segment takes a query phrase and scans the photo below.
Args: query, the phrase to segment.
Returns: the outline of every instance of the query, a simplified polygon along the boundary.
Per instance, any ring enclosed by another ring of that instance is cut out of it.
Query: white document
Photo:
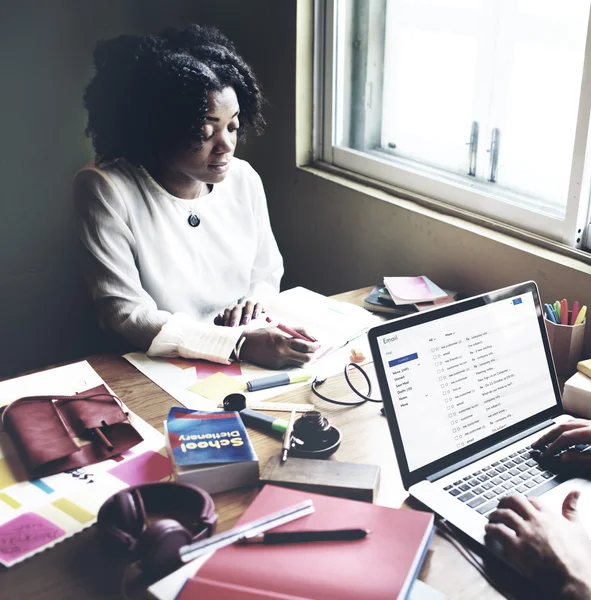
[[[325,347],[329,346],[338,348],[357,338],[371,327],[380,323],[383,320],[361,307],[348,303],[335,300],[302,287],[296,287],[279,294],[270,304],[267,310],[267,315],[273,319],[291,327],[302,326]]]

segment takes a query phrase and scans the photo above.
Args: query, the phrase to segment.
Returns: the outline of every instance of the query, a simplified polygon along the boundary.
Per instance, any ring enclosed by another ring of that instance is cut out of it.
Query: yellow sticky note
[[[63,497],[56,500],[52,503],[55,507],[59,509],[74,519],[82,524],[85,524],[95,519],[96,515],[88,511],[66,498]]]
[[[189,387],[188,390],[209,399],[217,401],[221,401],[229,394],[246,390],[246,384],[222,373],[216,373],[197,382]]]

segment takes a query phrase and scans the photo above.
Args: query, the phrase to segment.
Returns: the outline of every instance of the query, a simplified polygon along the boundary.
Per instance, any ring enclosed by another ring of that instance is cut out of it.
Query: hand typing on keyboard
[[[491,513],[486,529],[485,541],[490,548],[501,552],[508,561],[515,566],[535,584],[539,587],[540,597],[555,600],[588,600],[591,596],[591,572],[589,568],[591,561],[591,540],[580,522],[577,511],[578,491],[573,491],[568,494],[564,501],[561,514],[552,510],[536,499],[527,498],[521,495],[508,496],[500,501],[498,509]]]
[[[539,454],[535,458],[542,464],[562,468],[566,467],[581,474],[591,471],[591,421],[584,419],[574,419],[552,429],[532,445],[532,450]]]

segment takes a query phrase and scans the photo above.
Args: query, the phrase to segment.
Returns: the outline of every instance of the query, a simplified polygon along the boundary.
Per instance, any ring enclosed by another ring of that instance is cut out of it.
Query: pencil
[[[281,464],[283,464],[287,459],[291,443],[291,439],[296,413],[296,412],[293,408],[290,417],[287,428],[284,435],[282,452],[281,459]]]
[[[294,338],[299,339],[310,342],[316,342],[317,340],[315,339],[300,333],[289,327],[281,323],[275,324],[275,326],[282,331],[288,334]],[[267,322],[272,323],[271,317],[267,317],[266,320]]]
[[[104,445],[107,450],[110,451],[114,450],[114,446],[112,444],[106,436],[101,430],[98,426],[92,429]]]

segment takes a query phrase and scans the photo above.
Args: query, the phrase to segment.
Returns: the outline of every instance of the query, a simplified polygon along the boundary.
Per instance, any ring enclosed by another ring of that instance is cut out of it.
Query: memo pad
[[[188,388],[191,391],[206,398],[217,401],[223,400],[223,398],[232,393],[243,391],[247,388],[244,383],[222,373],[217,373],[199,381]]]

